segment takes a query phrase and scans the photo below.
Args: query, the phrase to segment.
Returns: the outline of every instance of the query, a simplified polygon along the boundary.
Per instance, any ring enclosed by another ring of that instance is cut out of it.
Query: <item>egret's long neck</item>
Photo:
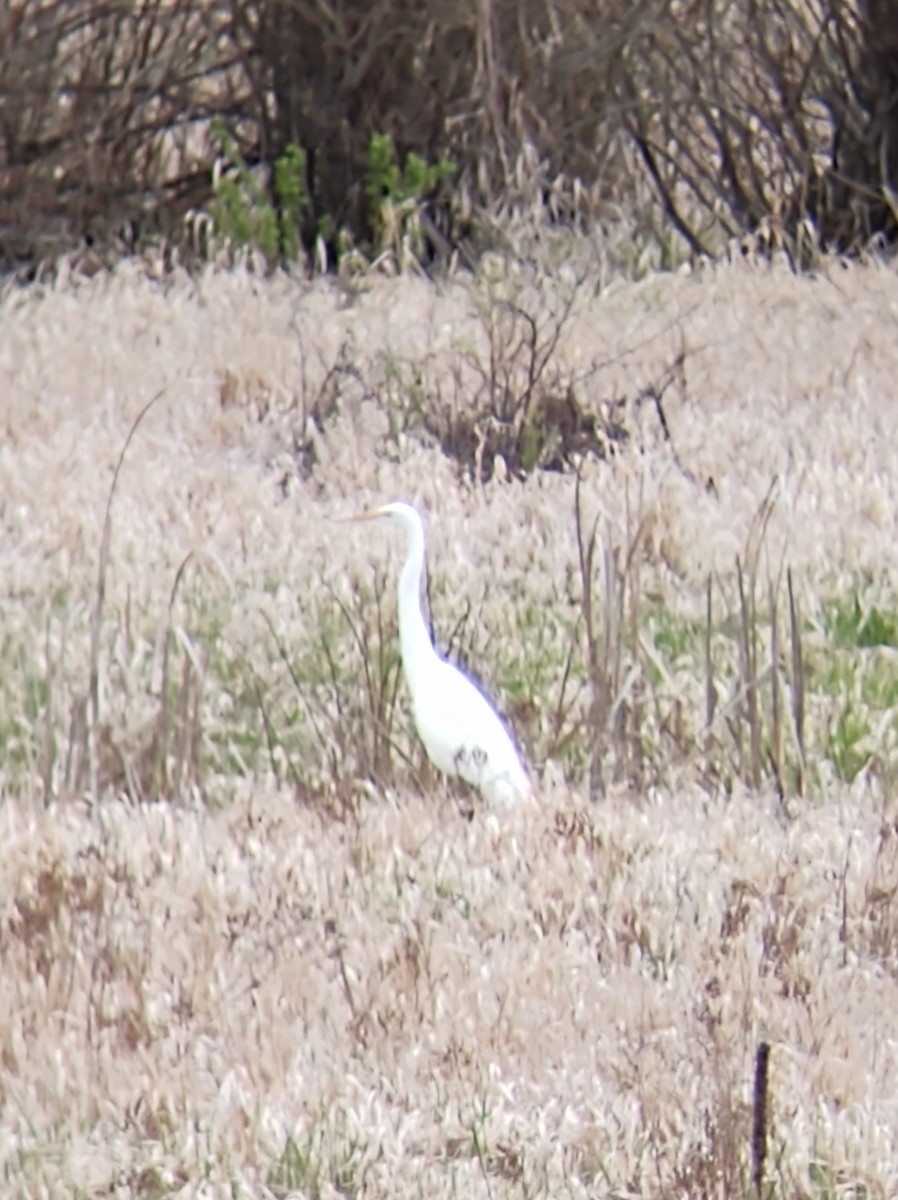
[[[403,666],[409,688],[414,696],[421,670],[436,656],[422,613],[420,599],[421,580],[424,563],[424,540],[422,527],[417,522],[407,528],[407,557],[401,573],[398,587],[400,638]]]

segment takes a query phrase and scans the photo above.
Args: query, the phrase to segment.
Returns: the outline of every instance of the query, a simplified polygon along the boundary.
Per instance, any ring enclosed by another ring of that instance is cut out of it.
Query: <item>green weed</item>
[[[874,604],[862,605],[860,588],[854,586],[846,596],[837,598],[823,607],[823,626],[837,646],[864,649],[880,646],[898,646],[898,612],[883,611]]]
[[[302,248],[302,229],[310,211],[305,151],[291,143],[273,165],[270,189],[247,164],[234,137],[219,120],[212,128],[219,145],[219,154],[213,181],[213,197],[208,208],[212,223],[212,253],[219,247],[232,251],[258,250],[269,264],[296,262]]]
[[[419,255],[423,248],[425,238],[422,217],[428,201],[443,182],[455,173],[455,163],[443,157],[431,164],[411,151],[400,166],[389,134],[373,134],[369,142],[365,191],[373,254],[387,250],[400,251],[405,238],[409,237],[413,253]]]
[[[333,1118],[323,1120],[321,1125],[312,1127],[300,1138],[288,1136],[284,1148],[268,1174],[268,1185],[277,1196],[299,1192],[312,1196],[319,1196],[336,1192],[349,1200],[360,1192],[358,1174],[361,1145],[357,1139],[339,1126],[333,1129]]]
[[[426,241],[425,212],[441,185],[454,174],[454,163],[443,157],[433,164],[410,152],[400,166],[389,134],[373,134],[369,146],[364,186],[370,242],[357,249],[346,230],[339,228],[332,213],[314,213],[309,189],[307,155],[301,147],[291,142],[269,168],[253,169],[242,155],[237,139],[220,120],[213,123],[213,133],[219,148],[212,183],[213,195],[208,207],[208,226],[202,215],[193,214],[194,225],[206,232],[207,254],[259,252],[268,265],[296,263],[304,249],[314,249],[321,268],[327,267],[328,250],[336,255],[337,264],[360,258],[364,266],[385,251],[397,253],[401,260],[406,240],[415,256],[421,255]]]

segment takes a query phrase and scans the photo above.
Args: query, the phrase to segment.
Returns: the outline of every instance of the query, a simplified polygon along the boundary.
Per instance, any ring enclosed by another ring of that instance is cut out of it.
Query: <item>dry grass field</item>
[[[764,1197],[876,1198],[898,1195],[898,660],[898,275],[883,267],[833,264],[813,279],[747,263],[596,289],[522,268],[444,283],[372,276],[347,285],[211,272],[196,281],[137,270],[7,290],[0,301],[0,824],[0,1191],[7,1196],[736,1197],[752,1194],[752,1078],[758,1045],[771,1045]],[[335,522],[374,501],[411,499],[427,514],[431,609],[439,642],[476,671],[511,720],[537,780],[532,803],[494,813],[430,773],[415,740],[396,663],[394,583],[402,549],[391,532]],[[443,452],[422,419],[434,404],[464,410],[502,370],[518,379],[519,313],[542,345],[562,311],[543,384],[613,413],[626,435],[569,471],[497,472],[484,482]]]

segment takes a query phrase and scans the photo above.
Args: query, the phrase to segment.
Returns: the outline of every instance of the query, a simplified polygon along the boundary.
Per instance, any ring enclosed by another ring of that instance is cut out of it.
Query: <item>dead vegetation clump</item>
[[[538,809],[512,815],[501,827],[468,825],[442,796],[372,797],[351,822],[297,805],[284,789],[254,784],[217,812],[165,805],[73,805],[31,819],[7,803],[3,928],[8,951],[2,986],[4,1171],[14,1186],[137,1193],[150,1172],[163,1196],[200,1183],[282,1196],[296,1190],[388,1189],[394,1194],[451,1194],[462,1182],[471,1195],[586,1193],[598,1186],[640,1194],[751,1194],[753,1062],[760,1040],[770,1048],[769,1154],[764,1187],[784,1196],[812,1190],[819,1174],[885,1188],[891,1176],[888,1045],[895,979],[864,948],[865,896],[878,867],[864,851],[845,868],[844,844],[874,838],[877,816],[862,788],[780,820],[776,798],[745,794],[713,802],[687,790],[652,801],[621,791],[602,811],[549,787]]]
[[[487,353],[485,362],[477,349],[461,354],[448,386],[437,377],[421,407],[420,422],[426,432],[436,437],[444,453],[477,479],[489,480],[495,471],[522,478],[536,470],[564,471],[590,455],[605,459],[630,438],[625,423],[626,399],[615,397],[591,397],[591,404],[581,398],[587,382],[601,371],[596,362],[578,379],[563,366],[559,348],[575,306],[587,289],[585,278],[571,280],[562,293],[542,283],[528,299],[521,295],[523,279],[509,281],[484,297],[482,315]]]

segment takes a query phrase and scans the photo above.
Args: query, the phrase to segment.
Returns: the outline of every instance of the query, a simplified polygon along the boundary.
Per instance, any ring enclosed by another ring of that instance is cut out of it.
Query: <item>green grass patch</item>
[[[0,629],[0,729],[6,786],[48,799],[98,783],[147,798],[193,788],[209,798],[228,795],[229,781],[272,772],[311,794],[323,788],[350,793],[360,782],[415,783],[423,761],[401,672],[393,577],[380,568],[290,602],[280,618],[277,589],[263,588],[266,618],[249,590],[236,595],[218,577],[195,571],[183,579],[170,613],[105,611],[100,647],[101,723],[92,749],[85,713],[90,658],[83,629],[90,603],[65,595],[33,614],[9,608]],[[462,601],[438,575],[431,588],[439,646],[485,687],[532,764],[553,760],[574,783],[601,764],[603,778],[631,778],[635,785],[668,780],[672,771],[694,770],[711,788],[773,779],[784,792],[825,786],[828,779],[853,780],[864,770],[893,771],[898,760],[898,597],[886,587],[855,578],[816,599],[800,622],[802,705],[796,705],[795,657],[783,602],[777,604],[775,631],[769,606],[756,605],[747,652],[735,581],[716,581],[710,627],[696,599],[677,610],[654,595],[628,600],[621,619],[593,627],[613,639],[591,660],[583,611],[565,592],[534,600],[523,579],[514,594],[485,592],[476,602]]]

